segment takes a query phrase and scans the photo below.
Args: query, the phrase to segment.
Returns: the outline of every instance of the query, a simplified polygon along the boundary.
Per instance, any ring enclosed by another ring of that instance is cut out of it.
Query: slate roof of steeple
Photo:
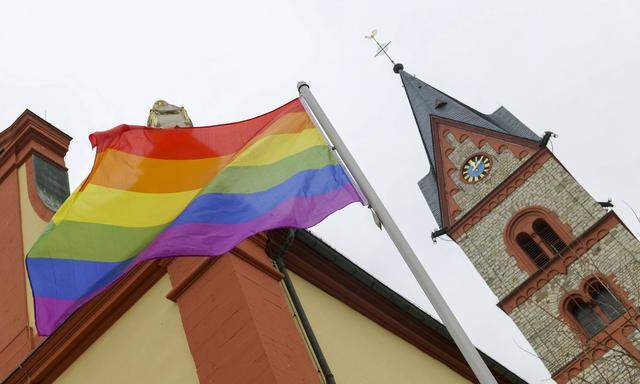
[[[402,70],[399,73],[415,118],[428,158],[431,170],[418,184],[439,226],[442,227],[442,218],[435,172],[435,156],[431,125],[431,117],[436,116],[514,136],[531,140],[539,141],[542,139],[502,106],[490,115],[481,113]]]

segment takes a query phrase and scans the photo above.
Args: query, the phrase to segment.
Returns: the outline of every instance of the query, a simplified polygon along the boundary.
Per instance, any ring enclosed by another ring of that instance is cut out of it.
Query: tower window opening
[[[627,312],[628,304],[623,303],[617,295],[618,290],[612,290],[613,285],[607,281],[605,277],[596,275],[584,280],[581,285],[581,289],[567,297],[563,301],[563,305],[565,309],[565,314],[572,318],[571,320],[582,329],[582,334],[588,338],[593,337],[611,324]]]
[[[605,325],[592,306],[579,299],[572,299],[569,305],[569,311],[571,314],[584,330],[591,337],[595,335],[606,326]]]
[[[544,219],[538,219],[534,221],[532,226],[534,231],[550,249],[558,255],[567,248],[567,245],[549,225]]]
[[[611,322],[621,316],[625,311],[624,305],[620,302],[606,286],[600,282],[596,281],[589,284],[589,293],[595,305],[597,305],[606,318],[607,322]]]
[[[549,257],[532,238],[529,234],[525,233],[520,233],[516,238],[517,243],[533,262],[538,268],[542,268],[550,261]]]
[[[519,211],[507,222],[504,231],[504,239],[507,252],[516,259],[518,267],[530,275],[551,267],[551,265],[561,258],[575,238],[570,231],[569,226],[560,221],[559,216],[541,206],[530,206]]]

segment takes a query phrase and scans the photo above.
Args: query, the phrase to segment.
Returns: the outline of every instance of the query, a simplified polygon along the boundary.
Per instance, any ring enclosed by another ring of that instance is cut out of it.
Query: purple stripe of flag
[[[237,243],[254,234],[267,230],[284,227],[306,228],[315,225],[334,212],[353,202],[359,201],[359,196],[351,184],[347,184],[342,187],[326,194],[309,197],[298,197],[285,201],[259,218],[245,223],[235,224],[189,223],[182,224],[168,228],[151,243],[138,257],[138,261],[156,258],[190,255],[195,256],[212,256],[224,254],[232,249]]]

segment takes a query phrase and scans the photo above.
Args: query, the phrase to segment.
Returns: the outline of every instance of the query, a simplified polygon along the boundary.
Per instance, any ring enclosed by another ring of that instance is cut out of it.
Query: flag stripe
[[[282,134],[272,135],[265,137],[244,149],[228,166],[255,166],[268,165],[300,152],[310,147],[321,145],[326,145],[322,136],[316,128],[306,129],[298,133],[292,134]]]
[[[170,193],[142,193],[104,187],[92,184],[87,184],[84,190],[80,191],[74,204],[66,209],[64,215],[54,215],[54,223],[58,224],[63,220],[95,223],[128,227],[149,227],[168,223],[175,218],[194,197],[198,194],[200,190]]]
[[[129,259],[138,253],[164,229],[166,225],[152,227],[130,228],[100,224],[69,221],[65,220],[45,233],[46,241],[37,242],[29,252],[29,258],[47,258],[70,259],[109,262],[115,262]],[[75,250],[82,249],[81,253]]]
[[[137,155],[151,158],[181,160],[186,159],[198,159],[222,156],[235,153],[245,147],[249,140],[256,140],[268,135],[282,133],[293,133],[313,127],[313,125],[301,106],[292,105],[257,118],[238,123],[206,127],[157,129],[139,126],[123,125],[111,130],[92,134],[90,140],[100,153],[109,148]]]
[[[311,147],[301,152],[283,159],[275,163],[263,166],[244,166],[240,167],[232,166],[228,167],[222,172],[208,185],[204,188],[201,193],[252,193],[266,190],[285,181],[301,171],[319,169],[329,165],[334,165],[338,162],[327,146],[323,144],[318,146]]]
[[[241,240],[256,233],[274,228],[287,227],[310,227],[318,223],[331,213],[344,207],[352,202],[357,193],[351,184],[347,184],[338,189],[324,194],[311,197],[296,197],[282,203],[266,214],[252,221],[236,224],[186,223],[170,227],[155,239],[150,246],[141,253],[142,260],[160,257],[167,257],[183,255],[191,255],[212,256],[222,254],[230,250]]]
[[[39,335],[51,335],[60,324],[65,320],[68,315],[74,311],[90,298],[90,293],[81,300],[62,300],[34,295],[34,303],[36,319],[36,325]]]
[[[202,188],[232,160],[233,156],[224,156],[200,159],[174,160],[147,158],[112,149],[96,154],[99,165],[88,181],[93,184],[111,188],[140,192],[153,193],[178,192]]]
[[[107,286],[131,264],[133,258],[119,262],[97,262],[85,260],[73,260],[42,258],[27,259],[27,266],[30,278],[43,283],[33,286],[34,294],[38,296],[66,300],[76,300],[84,296],[86,292],[100,290]]]
[[[97,161],[99,165],[88,180],[89,183],[112,188],[138,192],[155,193],[162,193],[186,191],[202,188],[226,166],[258,166],[271,164],[303,151],[311,147],[326,144],[318,131],[314,128],[308,128],[296,133],[276,134],[260,138],[249,145],[237,157],[227,156],[199,159],[181,160],[172,160],[148,158],[112,149],[97,154]]]
[[[332,165],[316,170],[309,170],[301,172],[286,181],[275,186],[265,191],[248,194],[226,194],[210,193],[201,195],[194,199],[180,215],[173,221],[172,226],[184,223],[191,223],[200,222],[204,223],[235,224],[252,220],[268,212],[282,202],[295,197],[309,197],[324,194],[337,189],[350,182],[340,165]]]

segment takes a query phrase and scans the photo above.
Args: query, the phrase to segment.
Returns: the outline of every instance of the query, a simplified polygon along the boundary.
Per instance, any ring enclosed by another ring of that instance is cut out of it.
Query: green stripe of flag
[[[318,145],[310,148],[272,164],[257,166],[240,166],[236,167],[230,166],[223,171],[208,185],[204,187],[200,194],[211,193],[240,193],[244,194],[264,191],[282,183],[301,171],[320,169],[328,165],[335,165],[337,160],[327,145]]]
[[[126,260],[136,255],[165,228],[166,225],[142,228],[121,227],[102,224],[70,221],[63,221],[54,227],[51,224],[34,245],[29,253],[29,258],[47,258],[115,262]]]

